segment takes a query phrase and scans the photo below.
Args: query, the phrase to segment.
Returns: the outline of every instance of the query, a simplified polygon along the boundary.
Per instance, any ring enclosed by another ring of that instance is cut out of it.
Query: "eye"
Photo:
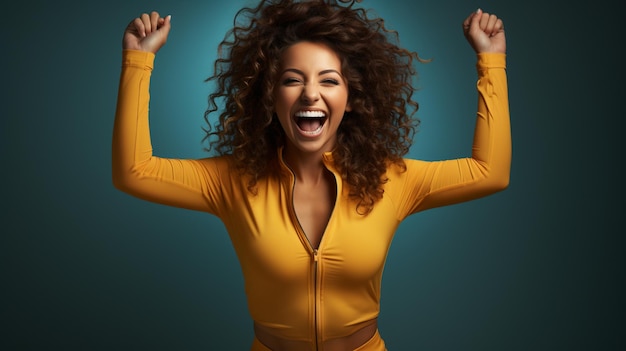
[[[285,78],[282,82],[283,85],[296,85],[301,83],[301,81],[299,79],[291,77],[287,78]]]
[[[338,85],[340,84],[338,80],[332,78],[329,78],[322,80],[322,84],[329,85]]]

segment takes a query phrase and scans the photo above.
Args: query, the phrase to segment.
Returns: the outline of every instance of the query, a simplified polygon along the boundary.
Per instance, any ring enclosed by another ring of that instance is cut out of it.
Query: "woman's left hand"
[[[479,9],[466,18],[463,22],[463,31],[466,38],[476,53],[490,52],[497,53],[506,53],[506,44],[503,21],[493,14],[486,13]]]

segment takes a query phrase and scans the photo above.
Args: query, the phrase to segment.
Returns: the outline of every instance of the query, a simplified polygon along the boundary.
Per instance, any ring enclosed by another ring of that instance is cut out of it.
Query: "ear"
[[[350,101],[348,101],[345,108],[345,112],[351,112],[352,110],[351,104]]]

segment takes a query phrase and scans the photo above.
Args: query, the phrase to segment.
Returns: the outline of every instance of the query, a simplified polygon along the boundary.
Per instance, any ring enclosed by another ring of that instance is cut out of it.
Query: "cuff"
[[[478,69],[495,68],[506,68],[506,54],[500,53],[478,53],[477,56],[477,63],[476,65]]]
[[[151,52],[134,50],[123,50],[122,55],[122,66],[128,66],[151,70],[154,66],[155,55]]]

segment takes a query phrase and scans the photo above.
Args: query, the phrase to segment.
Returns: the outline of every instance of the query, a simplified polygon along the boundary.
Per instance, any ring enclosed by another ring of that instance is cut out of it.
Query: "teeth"
[[[305,118],[320,118],[325,117],[325,113],[324,113],[320,111],[300,111],[295,114],[296,117]]]

